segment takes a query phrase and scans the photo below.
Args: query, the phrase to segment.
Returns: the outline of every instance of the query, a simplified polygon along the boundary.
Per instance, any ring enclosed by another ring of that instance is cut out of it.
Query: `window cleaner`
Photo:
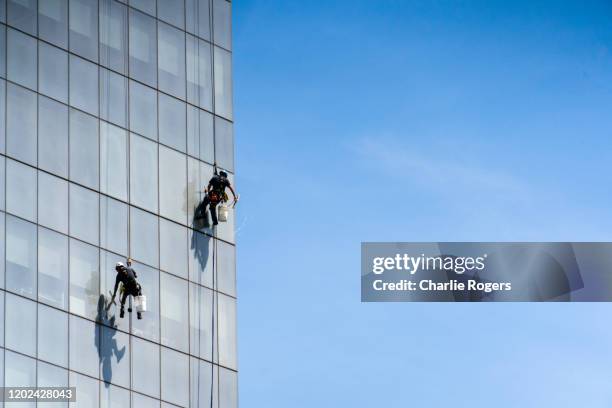
[[[128,259],[127,266],[121,262],[117,262],[115,269],[117,272],[116,280],[113,293],[109,305],[114,303],[115,296],[120,285],[121,285],[120,294],[121,298],[120,313],[120,318],[124,318],[124,307],[127,297],[130,295],[134,297],[137,309],[137,318],[142,320],[142,312],[146,310],[146,301],[142,293],[141,287],[136,280],[137,276],[135,271],[131,266],[131,259]],[[132,313],[132,308],[128,307],[128,312]]]
[[[196,213],[196,218],[202,218],[206,216],[207,207],[210,207],[211,217],[214,225],[218,225],[218,221],[224,222],[228,220],[229,208],[225,204],[228,200],[228,196],[226,192],[226,188],[229,188],[233,197],[233,207],[238,201],[239,197],[234,191],[228,178],[228,174],[222,170],[217,173],[217,170],[215,166],[215,175],[211,178],[207,187],[204,191],[206,195],[203,200]],[[217,207],[219,204],[219,217],[217,217]]]

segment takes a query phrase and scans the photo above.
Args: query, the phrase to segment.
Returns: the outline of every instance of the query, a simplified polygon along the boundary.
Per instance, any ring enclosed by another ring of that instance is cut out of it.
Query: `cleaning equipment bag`
[[[135,297],[134,298],[134,305],[137,312],[146,312],[147,310],[146,296],[137,296]]]
[[[221,204],[217,207],[218,211],[218,220],[221,222],[226,222],[228,219],[229,213],[229,209],[226,205],[222,204]]]

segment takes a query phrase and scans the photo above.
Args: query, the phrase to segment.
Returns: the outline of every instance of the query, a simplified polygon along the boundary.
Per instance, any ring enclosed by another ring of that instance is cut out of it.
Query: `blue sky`
[[[608,407],[612,405],[612,306],[601,304],[360,304],[359,251],[361,241],[528,240],[575,241],[612,240],[612,31],[610,2],[436,1],[284,1],[244,0],[234,3],[234,59],[237,183],[242,196],[238,214],[239,366],[240,405],[247,407],[392,407],[485,406],[508,407]]]

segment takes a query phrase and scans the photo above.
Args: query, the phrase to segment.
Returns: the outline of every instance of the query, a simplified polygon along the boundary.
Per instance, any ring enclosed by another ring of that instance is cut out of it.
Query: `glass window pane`
[[[88,375],[98,379],[98,369],[99,365],[98,352],[98,339],[96,335],[96,323],[76,316],[70,316],[69,340],[70,344],[69,351],[69,369]]]
[[[114,327],[104,326],[98,324],[96,328],[101,335],[99,355],[101,370],[101,379],[106,382],[105,386],[108,390],[108,382],[129,388],[130,384],[130,364],[129,341],[129,335],[119,331]],[[114,326],[114,318],[104,322]],[[127,401],[129,406],[129,395],[127,395]]]
[[[38,102],[39,100],[38,142],[39,146],[38,153],[38,164],[40,168],[66,178],[68,174],[68,107],[60,103],[39,95]]]
[[[78,389],[76,402],[69,404],[73,408],[99,408],[99,381],[77,373],[71,372],[69,374],[69,385]]]
[[[100,195],[100,244],[102,247],[119,254],[127,255],[128,217],[128,207],[125,203]]]
[[[189,298],[190,304],[190,353],[203,359],[212,360],[212,322],[214,310],[212,306],[212,291],[204,287],[190,283],[190,294]]]
[[[187,167],[186,156],[163,146],[160,146],[159,154],[160,156],[159,167],[160,179],[160,214],[177,222],[185,224],[187,220],[187,177],[186,173]]]
[[[7,86],[7,135],[6,148],[7,154],[25,162],[36,165],[36,141],[37,115],[36,111],[37,103],[36,93],[16,85],[9,83]]]
[[[156,14],[156,0],[129,0],[129,4],[133,7],[145,12],[146,13],[155,16]]]
[[[226,49],[231,50],[232,46],[231,27],[231,3],[225,0],[213,0],[213,15],[214,37],[214,43]]]
[[[99,97],[98,88],[98,66],[81,58],[70,55],[70,104],[75,107],[91,114],[98,115],[98,101]]]
[[[7,0],[7,7],[8,23],[13,26],[32,35],[37,35],[37,0]]]
[[[70,0],[69,20],[70,46],[71,51],[83,57],[94,61],[98,61],[98,2],[87,0]]]
[[[38,307],[38,358],[63,367],[68,367],[68,314],[58,310],[39,304]]]
[[[68,233],[68,182],[62,179],[53,176],[43,172],[39,172],[38,195],[38,214],[39,224],[43,225],[66,234]]]
[[[212,111],[212,68],[211,47],[209,43],[189,35],[187,35],[186,43],[187,85],[187,101],[206,110]]]
[[[152,266],[157,267],[159,254],[158,227],[158,217],[147,212],[138,209],[134,207],[130,207],[130,239],[131,257],[134,259]]]
[[[189,403],[189,359],[187,355],[162,347],[161,352],[161,398],[165,401],[178,405],[186,407]]]
[[[203,407],[210,406],[212,401],[214,402],[214,406],[217,406],[217,399],[218,395],[217,391],[218,387],[218,368],[206,361],[190,358],[190,371],[191,385],[190,389],[191,397],[191,407]],[[215,380],[213,385],[213,375]],[[213,391],[213,396],[211,396],[211,391]]]
[[[6,288],[23,296],[35,298],[36,294],[37,245],[37,233],[35,224],[30,223],[17,218],[7,215],[6,220]]]
[[[6,143],[6,108],[6,82],[4,79],[0,79],[0,153],[5,153]],[[0,47],[0,52],[4,51]],[[2,32],[0,29],[0,33]],[[0,60],[2,60],[1,56]]]
[[[131,133],[130,142],[130,202],[136,205],[145,208],[154,212],[158,212],[158,184],[157,180],[158,172],[158,144]]]
[[[212,287],[212,257],[213,243],[212,238],[204,234],[190,230],[190,245],[189,268],[189,275],[190,280],[209,287]]]
[[[132,393],[132,405],[134,408],[138,407],[139,408],[160,408],[160,401],[137,393]]]
[[[38,382],[37,387],[68,387],[68,371],[62,368],[39,361],[37,363],[38,366],[37,371]],[[59,407],[68,408],[68,402],[37,402],[37,408],[61,408]]]
[[[39,91],[44,94],[65,103],[68,103],[68,53],[60,49],[39,41]]]
[[[221,167],[232,172],[234,171],[234,142],[233,127],[232,123],[219,117],[215,117],[215,156],[217,164]]]
[[[36,387],[36,360],[28,357],[11,352],[7,350],[5,353],[5,387]],[[5,405],[6,408],[12,407],[17,408],[35,408],[35,402],[19,402],[9,403],[8,401]]]
[[[6,164],[6,207],[7,211],[21,217],[35,222],[37,213],[36,190],[37,180],[36,169],[9,159]]]
[[[218,313],[219,319],[218,324],[219,364],[233,369],[237,369],[236,346],[236,300],[222,294],[218,294],[218,305],[219,309]]]
[[[40,38],[44,39],[63,48],[67,48],[68,40],[68,0],[43,0],[38,3],[39,34]]]
[[[158,23],[158,40],[159,54],[158,58],[159,72],[159,89],[179,98],[185,99],[185,33],[164,23]],[[168,4],[176,0],[165,0],[162,4]]]
[[[99,198],[98,193],[71,183],[70,186],[70,235],[74,237],[98,246],[99,232]]]
[[[133,81],[130,81],[130,130],[153,140],[157,140],[157,91]]]
[[[143,295],[147,296],[147,311],[141,320],[132,319],[132,333],[156,342],[159,341],[159,270],[137,263],[132,265],[138,276],[138,281],[142,288]]]
[[[153,18],[134,10],[130,10],[129,37],[129,57],[130,77],[134,78],[153,87],[157,86],[157,53],[156,20]]]
[[[127,127],[127,79],[120,75],[105,69],[101,67],[100,72],[100,117],[110,122],[114,123],[123,127]]]
[[[127,51],[128,47],[127,38],[127,7],[112,0],[100,0],[100,64],[105,66],[124,75],[127,73]]]
[[[100,154],[101,160],[101,171],[100,190],[104,193],[125,201],[127,201],[127,191],[128,187],[127,183],[128,169],[127,159],[128,141],[127,131],[104,122],[100,122],[100,128],[101,150]]]
[[[185,7],[184,0],[163,0],[158,3],[158,18],[177,27],[184,29],[185,11]]]
[[[215,94],[215,113],[226,118],[231,120],[233,116],[232,87],[232,66],[231,53],[215,46],[214,51],[214,72]]]
[[[184,153],[186,149],[186,104],[179,100],[160,93],[159,96],[159,141]]]
[[[220,291],[232,296],[236,296],[235,256],[235,246],[229,244],[223,241],[217,240],[217,263],[216,261],[217,268],[217,289]]]
[[[161,344],[186,352],[188,352],[189,331],[188,324],[189,313],[188,312],[188,290],[187,281],[162,272],[160,286],[160,303],[165,306],[161,308]]]
[[[98,189],[98,153],[98,119],[73,109],[70,110],[70,179],[94,189]]]
[[[221,367],[219,367],[219,406],[226,408],[238,408],[237,378],[237,372]]]
[[[205,39],[210,40],[210,17],[209,8],[210,10],[209,0],[186,0],[186,31]]]
[[[79,241],[72,239],[70,241],[70,312],[77,314],[93,319],[96,317],[99,292],[99,256],[97,248]]]
[[[21,297],[6,292],[6,302],[5,311],[6,315],[5,328],[5,346],[11,349],[27,355],[36,356],[36,303]]]
[[[5,266],[6,262],[5,251],[6,246],[5,231],[5,213],[0,212],[0,288],[4,288],[5,276]],[[4,333],[0,332],[0,346],[4,345],[3,344],[3,334]],[[2,312],[0,312],[0,316],[3,316]],[[2,325],[0,322],[0,329]],[[4,301],[1,298],[0,301]]]
[[[187,256],[187,251],[188,233],[187,228],[172,222],[160,218],[160,268],[173,274],[187,279],[188,275]]]
[[[47,229],[39,227],[38,244],[38,255],[39,259],[38,272],[38,297],[40,301],[62,309],[67,309],[68,305],[68,238],[63,235]]]
[[[101,408],[130,408],[130,394],[129,390],[121,388],[111,385],[105,383],[101,388],[101,399],[100,404]]]
[[[8,28],[7,39],[7,62],[8,60],[7,73],[8,79],[33,90],[37,90],[37,76],[36,72],[37,62],[37,40],[32,37],[15,30]]]
[[[153,343],[134,337],[132,339],[132,368],[133,390],[158,398],[160,394],[160,375],[159,346]]]
[[[214,163],[213,120],[213,115],[205,111],[189,105],[187,112],[187,153],[192,156],[210,163]]]

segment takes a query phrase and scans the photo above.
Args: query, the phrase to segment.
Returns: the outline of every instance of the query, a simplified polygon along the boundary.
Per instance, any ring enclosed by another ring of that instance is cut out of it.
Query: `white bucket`
[[[134,297],[134,305],[137,312],[145,312],[147,311],[147,307],[146,296],[138,296]]]
[[[228,220],[229,212],[229,208],[225,205],[222,204],[218,206],[218,220],[221,222],[225,222]]]

